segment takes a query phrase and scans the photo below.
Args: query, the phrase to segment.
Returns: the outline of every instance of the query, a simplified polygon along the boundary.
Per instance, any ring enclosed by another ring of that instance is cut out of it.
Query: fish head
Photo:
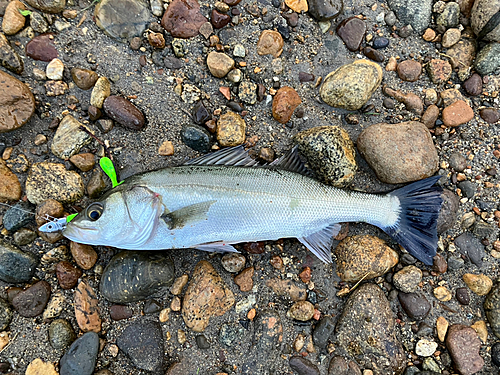
[[[114,189],[104,196],[100,201],[92,203],[70,221],[62,232],[64,236],[73,241],[85,244],[111,246],[124,249],[140,249],[154,233],[160,217],[164,210],[161,200],[161,196],[144,186],[122,186]]]

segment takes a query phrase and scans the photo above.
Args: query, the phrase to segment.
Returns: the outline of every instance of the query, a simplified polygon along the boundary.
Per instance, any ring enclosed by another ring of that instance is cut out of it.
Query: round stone
[[[33,95],[28,87],[22,82],[8,74],[0,70],[0,133],[7,132],[20,128],[22,126],[30,119],[34,112],[35,106],[35,101]]]
[[[76,339],[76,335],[70,322],[64,319],[57,319],[52,322],[49,327],[49,341],[51,345],[54,349],[60,350],[65,349],[70,346],[75,339]]]
[[[88,90],[93,87],[99,78],[96,72],[88,69],[78,68],[71,68],[71,75],[75,83],[80,89],[84,90]]]
[[[245,264],[246,260],[246,259],[242,254],[236,253],[227,253],[222,257],[221,261],[222,265],[226,271],[233,273],[237,273],[242,270]]]
[[[413,82],[417,81],[422,71],[422,67],[420,63],[414,60],[406,60],[399,63],[397,67],[397,72],[399,77],[404,81]]]
[[[264,30],[261,34],[257,43],[257,53],[262,56],[262,55],[266,55],[270,54],[276,58],[280,56],[283,51],[284,42],[282,37],[280,33],[276,31],[272,30]]]
[[[470,121],[474,118],[474,113],[471,107],[463,100],[457,100],[452,104],[443,109],[442,114],[442,119],[445,126],[450,127],[456,127],[460,125],[464,124]]]
[[[204,153],[210,151],[211,142],[211,138],[209,132],[200,126],[196,125],[187,125],[182,128],[181,133],[181,137],[184,143],[191,148],[197,151]]]
[[[217,140],[222,147],[231,147],[236,146],[242,144],[245,140],[245,135],[246,125],[244,120],[239,114],[229,111],[222,115],[219,119],[217,123]]]
[[[287,317],[297,320],[302,321],[307,321],[313,318],[314,312],[314,305],[307,301],[299,301],[294,304],[290,308],[287,313]]]
[[[418,268],[412,265],[410,265],[405,267],[393,275],[393,282],[396,288],[401,291],[407,293],[411,293],[417,290],[418,286],[422,279],[422,271]]]
[[[231,69],[233,69],[235,63],[234,60],[224,53],[211,51],[207,57],[207,64],[211,74],[218,78],[222,78],[228,74]]]

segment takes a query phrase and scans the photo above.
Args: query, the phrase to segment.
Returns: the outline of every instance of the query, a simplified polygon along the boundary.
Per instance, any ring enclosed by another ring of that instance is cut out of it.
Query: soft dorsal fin
[[[333,239],[340,231],[341,225],[337,223],[334,223],[323,229],[306,237],[297,239],[303,244],[321,260],[325,263],[332,263],[331,249],[332,245]]]
[[[295,146],[285,154],[271,163],[266,167],[271,168],[275,168],[282,169],[293,172],[298,173],[310,177],[314,177],[313,173],[306,167],[304,163],[301,159],[298,152],[298,146]]]
[[[238,146],[224,149],[205,155],[199,157],[191,160],[185,163],[184,165],[214,165],[237,166],[247,167],[252,166],[258,165],[258,162],[250,157],[247,151],[245,150],[243,145]]]

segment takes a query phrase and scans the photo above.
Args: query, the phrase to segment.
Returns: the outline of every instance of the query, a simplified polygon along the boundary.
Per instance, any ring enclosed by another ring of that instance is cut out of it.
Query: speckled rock
[[[220,117],[217,123],[217,127],[216,131],[217,135],[217,139],[219,143],[222,147],[230,147],[237,146],[241,144],[245,141],[245,135],[246,127],[245,120],[238,114],[232,111],[228,111]]]
[[[18,201],[21,197],[21,185],[16,175],[9,169],[4,161],[0,158],[0,201]]]
[[[82,179],[80,175],[73,171],[68,171],[63,164],[46,162],[35,163],[30,169],[26,183],[26,193],[29,201],[34,204],[38,204],[49,199],[54,199],[62,203],[70,203],[80,199],[84,193],[84,187]]]
[[[427,0],[416,2],[409,0],[388,0],[388,4],[391,10],[393,10],[396,14],[398,19],[405,25],[410,24],[415,31],[419,34],[423,33],[430,23],[431,20],[433,0]]]
[[[462,38],[456,44],[449,48],[446,53],[450,58],[450,62],[453,68],[458,70],[458,76],[461,81],[465,80],[469,77],[470,73],[470,68],[472,65],[476,56],[477,44],[475,40]]]
[[[60,361],[60,375],[91,375],[94,371],[95,366],[99,349],[99,336],[94,332],[87,332],[76,340],[65,354]]]
[[[49,337],[49,341],[52,347],[59,350],[69,347],[76,338],[76,335],[70,322],[64,319],[57,319],[52,322],[49,327],[48,333]]]
[[[449,327],[446,339],[446,346],[458,371],[464,375],[471,375],[480,371],[484,365],[484,361],[480,354],[481,342],[473,328],[458,324],[456,324]]]
[[[169,5],[161,20],[161,24],[174,38],[190,38],[198,35],[201,26],[208,21],[200,12],[200,6],[197,0],[174,0]]]
[[[460,40],[461,34],[460,30],[457,28],[449,28],[443,35],[442,40],[442,44],[444,48],[449,48],[454,45]]]
[[[475,60],[474,67],[478,73],[482,75],[486,75],[491,73],[495,71],[500,65],[500,43],[495,42],[491,42],[481,49],[477,55]]]
[[[185,324],[195,332],[203,332],[208,325],[211,316],[220,316],[226,313],[235,303],[234,295],[224,282],[220,276],[209,262],[205,261],[200,261],[196,266],[184,297],[181,311]]]
[[[441,196],[443,201],[437,223],[437,232],[442,233],[452,228],[455,223],[457,218],[457,214],[459,206],[459,198],[456,194],[449,190],[445,189]]]
[[[272,105],[272,110],[273,118],[277,121],[283,124],[287,123],[291,118],[296,108],[300,105],[302,101],[295,89],[287,86],[280,88],[274,97]]]
[[[12,72],[17,74],[21,74],[24,69],[24,63],[22,59],[16,51],[11,45],[8,40],[3,33],[0,32],[0,64],[7,69]]]
[[[149,4],[141,1],[131,0],[122,0],[118,1],[108,0],[100,0],[96,5],[94,11],[94,18],[97,26],[111,37],[120,40],[129,40],[142,34],[151,20],[151,14]]]
[[[307,321],[313,318],[314,312],[314,305],[307,301],[298,301],[291,306],[287,313],[287,317],[297,320],[302,321]]]
[[[458,26],[460,13],[460,6],[455,2],[447,2],[442,12],[437,15],[436,20],[436,25],[447,28],[454,27]]]
[[[368,235],[361,235],[348,237],[341,241],[337,246],[335,250],[335,254],[337,258],[337,265],[336,272],[343,281],[350,282],[356,282],[362,279],[367,280],[379,276],[384,275],[387,271],[398,263],[399,258],[397,253],[385,244],[384,240]]]
[[[89,284],[82,280],[78,285],[75,291],[74,306],[75,315],[79,328],[84,332],[92,331],[97,333],[101,331],[102,322],[99,311],[98,302],[99,302],[94,290]]]
[[[361,366],[370,368],[376,372],[382,374],[394,373],[401,374],[405,367],[405,354],[401,344],[395,336],[395,319],[389,303],[383,291],[375,284],[367,283],[358,287],[352,294],[347,301],[337,323],[336,330],[339,347],[355,357]]]
[[[13,315],[11,308],[8,302],[7,303],[4,299],[0,298],[0,330],[6,330],[9,325],[12,319]]]
[[[439,85],[446,83],[450,79],[452,71],[452,65],[447,61],[439,59],[432,59],[427,65],[427,71],[432,82]]]
[[[289,297],[292,301],[296,301],[305,300],[307,297],[307,290],[305,287],[297,285],[290,280],[284,280],[277,278],[266,281],[266,285],[273,290],[273,292],[279,296],[285,296]]]
[[[181,137],[184,143],[188,146],[197,151],[204,153],[210,151],[211,141],[211,137],[209,132],[200,126],[196,125],[187,125],[182,128],[181,133]]]
[[[100,290],[102,295],[111,302],[118,303],[127,303],[142,300],[147,298],[170,287],[174,280],[174,266],[170,258],[159,252],[123,251],[114,256],[108,264],[105,269],[101,279]]]
[[[407,293],[411,293],[417,290],[418,286],[422,279],[422,271],[415,266],[409,265],[394,274],[393,279],[393,283],[396,288],[401,291]]]
[[[489,21],[496,13],[500,11],[500,0],[476,0],[471,11],[471,25],[475,34],[487,41],[493,41],[500,42],[500,23],[496,22],[496,27],[493,20]],[[489,28],[484,28],[488,23],[490,23]]]
[[[485,300],[483,305],[486,316],[489,323],[494,334],[500,339],[500,284],[495,284],[487,296]]]
[[[298,145],[299,150],[302,155],[306,157],[309,165],[323,182],[338,187],[345,187],[353,180],[358,168],[355,158],[356,154],[354,145],[347,132],[339,126],[319,126],[303,131],[295,135],[294,140]]]
[[[66,0],[49,0],[51,1],[43,0],[25,0],[28,4],[36,9],[40,10],[47,13],[59,13],[63,10],[64,10],[66,4]]]
[[[222,257],[221,261],[222,265],[226,271],[233,273],[237,273],[242,270],[244,266],[246,261],[245,257],[241,254],[237,253],[227,253]]]
[[[424,124],[412,121],[395,124],[379,123],[368,127],[358,136],[357,147],[361,154],[375,171],[380,180],[387,183],[405,183],[418,180],[432,176],[438,169],[438,156],[430,133]]]
[[[91,139],[92,139],[88,133],[79,128],[83,127],[90,131],[88,127],[82,124],[71,115],[66,115],[61,121],[54,136],[51,146],[51,150],[53,154],[61,159],[66,160],[79,152],[81,148],[90,143]]]
[[[213,51],[208,54],[207,59],[207,64],[210,71],[212,75],[218,78],[222,78],[227,75],[231,69],[233,69],[235,63],[233,59],[227,55],[221,52],[215,52]]]
[[[350,64],[344,65],[326,76],[319,92],[321,97],[324,102],[333,107],[342,108],[349,110],[358,110],[369,100],[371,96],[381,83],[383,73],[381,67],[377,64],[368,60],[357,60]]]
[[[463,275],[463,280],[469,288],[475,293],[480,296],[487,295],[490,291],[493,285],[492,279],[483,274],[476,275],[471,273],[467,273]]]
[[[31,117],[35,109],[35,100],[29,88],[22,82],[8,74],[0,70],[0,133],[8,132],[19,128],[25,124]]]
[[[336,18],[342,11],[344,5],[342,0],[308,0],[309,14],[317,20],[320,21],[325,21]]]
[[[263,30],[261,34],[257,43],[257,53],[262,56],[262,55],[266,55],[270,54],[276,58],[280,56],[283,51],[284,42],[282,37],[280,33],[276,31],[272,30]]]
[[[28,282],[34,274],[38,260],[30,253],[23,252],[16,247],[0,239],[0,279],[8,283],[15,283]]]

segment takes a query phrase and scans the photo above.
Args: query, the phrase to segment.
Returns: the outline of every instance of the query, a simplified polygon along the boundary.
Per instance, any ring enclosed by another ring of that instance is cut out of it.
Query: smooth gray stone
[[[97,358],[99,346],[99,336],[94,332],[88,332],[73,342],[73,343],[66,354],[60,359],[60,375],[91,375],[94,370]]]

